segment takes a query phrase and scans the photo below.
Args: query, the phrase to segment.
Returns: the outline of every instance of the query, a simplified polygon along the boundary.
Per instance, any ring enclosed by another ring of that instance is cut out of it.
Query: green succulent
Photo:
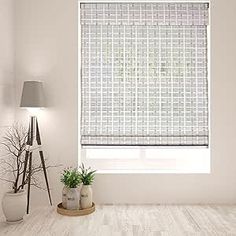
[[[79,168],[80,169],[79,174],[80,172],[80,178],[84,186],[85,185],[91,185],[93,183],[95,176],[95,174],[96,170],[92,170],[91,167],[87,168],[86,169],[83,163],[82,164]]]
[[[81,182],[80,175],[80,174],[76,168],[72,169],[73,168],[68,168],[64,170],[61,176],[61,181],[66,187],[70,188],[74,188],[78,187]]]

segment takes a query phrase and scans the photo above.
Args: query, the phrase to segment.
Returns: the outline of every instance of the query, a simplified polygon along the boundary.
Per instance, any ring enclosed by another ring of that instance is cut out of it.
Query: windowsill
[[[211,170],[210,165],[210,148],[204,148],[178,149],[180,148],[162,149],[153,148],[145,149],[144,148],[130,149],[115,148],[109,149],[94,148],[92,149],[82,149],[81,155],[82,159],[81,160],[85,165],[90,166],[94,169],[96,169],[98,174],[209,174]]]

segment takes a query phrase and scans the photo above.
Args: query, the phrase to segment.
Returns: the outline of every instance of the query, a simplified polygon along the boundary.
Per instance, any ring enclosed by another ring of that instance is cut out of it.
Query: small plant
[[[66,187],[71,188],[77,188],[81,182],[80,175],[80,174],[77,169],[73,169],[69,168],[64,170],[61,177],[61,181]]]
[[[79,168],[80,170],[79,174],[80,172],[80,178],[84,186],[85,185],[91,185],[93,183],[95,176],[95,174],[96,170],[92,170],[91,167],[87,168],[86,169],[83,163],[82,164]]]

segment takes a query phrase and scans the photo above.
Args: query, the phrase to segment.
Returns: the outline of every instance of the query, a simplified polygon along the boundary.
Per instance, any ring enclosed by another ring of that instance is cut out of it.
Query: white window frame
[[[157,3],[170,2],[205,3],[209,3],[209,24],[207,27],[207,46],[208,53],[207,57],[208,65],[207,64],[208,72],[208,119],[209,139],[209,143],[208,147],[179,147],[143,146],[145,147],[139,146],[128,147],[122,146],[88,146],[82,147],[80,143],[81,132],[80,128],[81,110],[81,85],[80,81],[81,77],[81,38],[80,15],[80,3],[112,3],[108,0],[85,0],[83,1],[78,1],[78,118],[78,165],[83,163],[96,169],[98,173],[102,174],[107,173],[158,173],[162,174],[169,173],[178,174],[182,173],[189,174],[193,173],[204,174],[209,174],[211,170],[210,149],[211,151],[211,114],[210,110],[211,104],[211,77],[210,44],[211,10],[211,5],[209,0],[204,1],[200,0],[192,0],[188,1],[182,0],[162,0],[146,1],[142,0],[128,1],[132,3],[145,2],[153,2]],[[120,0],[116,2],[127,3],[127,0]],[[111,157],[112,153],[115,157]]]

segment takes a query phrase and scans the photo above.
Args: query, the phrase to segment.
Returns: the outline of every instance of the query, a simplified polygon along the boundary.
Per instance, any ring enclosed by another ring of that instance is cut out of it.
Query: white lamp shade
[[[20,107],[31,108],[37,108],[44,107],[45,105],[44,93],[43,88],[43,83],[40,81],[25,81],[23,87],[22,95],[21,100]]]

